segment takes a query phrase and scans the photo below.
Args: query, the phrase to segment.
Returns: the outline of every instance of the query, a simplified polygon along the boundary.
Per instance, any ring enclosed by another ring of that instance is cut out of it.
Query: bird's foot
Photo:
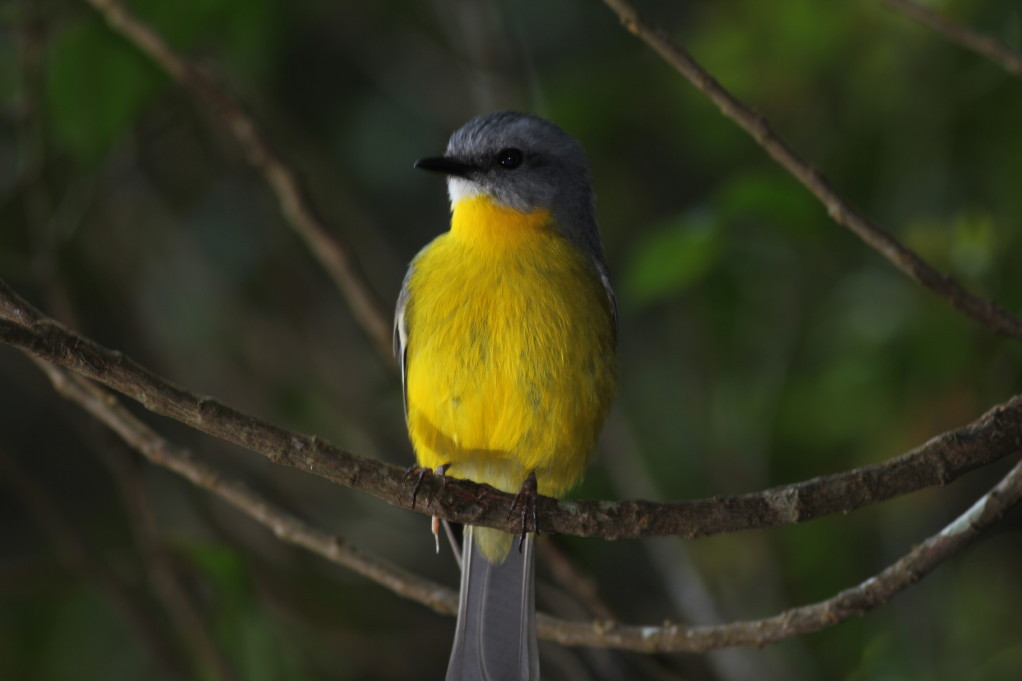
[[[431,521],[431,530],[434,536],[436,553],[440,554],[440,536],[441,520],[439,516],[433,514]],[[441,478],[441,483],[445,485],[446,479],[446,470],[453,464],[449,463],[438,466],[435,471],[435,474]]]
[[[516,496],[505,518],[510,519],[517,507],[521,506],[520,515],[521,519],[521,534],[518,548],[521,553],[526,534],[530,531],[529,522],[531,516],[531,532],[539,533],[537,509],[538,485],[533,471],[526,478]]]
[[[405,470],[404,479],[406,480],[414,476],[416,477],[415,482],[412,488],[411,503],[411,509],[415,508],[417,496],[423,480],[426,474],[431,471],[427,468],[422,467],[417,464],[414,464]]]
[[[451,467],[452,463],[447,463],[439,466],[434,470],[414,464],[407,469],[404,474],[404,479],[408,479],[414,476],[415,480],[412,489],[411,509],[415,508],[418,493],[421,487],[423,480],[427,474],[435,474],[441,477],[442,481],[445,480],[445,471]]]
[[[404,476],[405,480],[415,475],[415,482],[413,486],[411,508],[415,508],[417,496],[423,480],[427,474],[435,474],[441,478],[441,485],[446,481],[446,470],[453,464],[448,463],[438,466],[433,472],[428,468],[422,467],[416,464],[407,469]],[[439,553],[440,549],[440,535],[441,519],[436,515],[431,516],[431,530],[435,540],[436,552]]]

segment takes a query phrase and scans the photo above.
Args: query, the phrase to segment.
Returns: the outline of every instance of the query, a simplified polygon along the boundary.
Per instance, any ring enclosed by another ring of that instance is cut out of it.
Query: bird
[[[412,258],[399,295],[394,322],[394,352],[400,363],[407,429],[420,469],[483,483],[505,492],[561,497],[579,481],[595,448],[617,385],[617,306],[596,219],[589,166],[582,145],[558,125],[533,114],[503,111],[474,117],[452,134],[443,155],[418,159],[413,167],[445,175],[451,208],[450,226]],[[535,628],[534,537],[523,511],[523,535],[516,551],[511,534],[486,527],[465,527],[458,618],[446,679],[450,681],[534,681],[540,677]]]

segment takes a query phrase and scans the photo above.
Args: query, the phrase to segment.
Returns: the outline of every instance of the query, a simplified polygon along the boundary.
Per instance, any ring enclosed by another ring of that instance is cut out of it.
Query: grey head
[[[414,167],[446,174],[452,203],[476,195],[486,195],[498,203],[526,213],[540,208],[550,210],[562,235],[593,256],[603,271],[603,253],[594,214],[594,202],[588,165],[581,145],[557,125],[535,115],[506,111],[475,117],[452,134],[444,156],[419,159]]]

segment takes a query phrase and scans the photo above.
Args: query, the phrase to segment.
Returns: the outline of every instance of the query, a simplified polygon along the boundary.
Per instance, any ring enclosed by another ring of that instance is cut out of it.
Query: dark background
[[[550,117],[578,137],[590,153],[603,235],[620,304],[622,384],[601,447],[576,497],[678,499],[752,491],[886,459],[970,420],[1020,390],[1022,352],[1018,342],[997,338],[909,280],[838,224],[735,125],[625,30],[602,3],[519,1],[144,0],[129,5],[175,46],[229,83],[308,182],[316,203],[353,246],[380,298],[394,300],[409,258],[447,225],[443,182],[410,169],[415,158],[441,152],[451,131],[476,113],[512,107]],[[0,276],[46,311],[174,381],[291,429],[318,435],[353,451],[403,465],[411,463],[396,373],[376,355],[331,282],[281,217],[275,199],[219,121],[108,28],[86,4],[67,0],[5,0],[0,6]],[[0,679],[218,678],[210,669],[195,672],[153,587],[117,466],[131,460],[181,578],[224,656],[245,680],[441,678],[455,623],[317,557],[278,542],[269,532],[179,477],[145,463],[53,391],[42,374],[16,350],[0,347],[0,453],[22,473],[0,466]],[[1016,313],[1022,310],[1022,81],[872,1],[732,0],[713,2],[646,2],[641,5],[737,96],[757,108],[857,206],[936,266]],[[1018,679],[1022,665],[1022,535],[1017,512],[925,580],[865,617],[767,649],[657,658],[543,646],[545,679]],[[618,617],[627,623],[710,622],[757,618],[828,597],[871,576],[963,511],[1009,467],[1004,461],[952,485],[802,525],[690,542],[553,539],[594,581]],[[427,520],[143,413],[145,420],[314,524],[427,577],[455,586],[458,578],[448,551],[434,557]],[[1022,12],[1016,0],[932,2],[948,16],[1022,48]],[[174,665],[161,660],[99,583],[114,579],[140,608]],[[589,617],[559,594],[543,567],[539,607],[572,619]],[[80,542],[101,577],[68,559],[68,542]]]

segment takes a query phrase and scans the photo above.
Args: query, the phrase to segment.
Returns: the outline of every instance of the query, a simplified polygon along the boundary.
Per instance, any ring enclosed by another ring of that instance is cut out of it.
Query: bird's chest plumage
[[[452,462],[451,475],[473,478],[514,492],[528,473],[535,470],[542,493],[559,494],[571,486],[582,472],[607,409],[614,382],[613,324],[607,295],[587,258],[546,226],[549,216],[513,214],[514,224],[477,222],[459,233],[457,212],[451,232],[438,238],[417,256],[408,285],[406,374],[409,429],[421,464],[432,467]]]

